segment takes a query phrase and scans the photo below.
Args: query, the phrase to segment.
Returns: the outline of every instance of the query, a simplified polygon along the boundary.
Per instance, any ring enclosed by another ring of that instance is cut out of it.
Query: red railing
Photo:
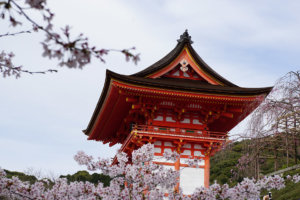
[[[159,126],[138,125],[133,125],[132,128],[132,130],[134,130],[138,133],[154,133],[169,134],[181,136],[189,136],[193,137],[193,136],[213,138],[226,140],[225,139],[229,136],[227,136],[227,132],[219,132],[202,130],[185,128],[174,128]]]

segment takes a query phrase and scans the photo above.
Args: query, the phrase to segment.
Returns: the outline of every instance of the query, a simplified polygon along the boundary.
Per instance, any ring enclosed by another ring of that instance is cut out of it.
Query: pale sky
[[[96,60],[82,70],[73,70],[56,67],[57,62],[47,60],[41,56],[42,48],[40,44],[43,34],[30,34],[14,37],[0,38],[0,50],[13,51],[16,55],[16,63],[32,70],[44,70],[50,68],[58,68],[60,73],[43,75],[32,75],[23,74],[20,79],[10,78],[0,78],[1,91],[0,96],[0,167],[11,170],[23,171],[28,168],[41,169],[46,175],[49,171],[59,174],[73,173],[84,168],[77,165],[72,156],[80,149],[96,157],[113,157],[119,146],[110,148],[100,142],[88,141],[86,136],[80,131],[86,128],[101,93],[105,77],[105,70],[109,69],[120,74],[132,74],[149,66],[164,56],[174,48],[180,35],[187,29],[192,37],[194,48],[207,64],[224,77],[237,85],[244,87],[261,87],[272,86],[278,78],[292,70],[299,70],[300,56],[300,1],[278,1],[274,0],[258,1],[240,1],[236,0],[226,1],[196,0],[192,1],[166,0],[147,0],[143,1],[135,0],[123,1],[111,0],[107,1],[99,0],[49,0],[49,5],[55,14],[55,24],[59,27],[69,24],[73,27],[72,31],[76,34],[83,33],[90,38],[91,43],[99,47],[119,49],[135,46],[141,55],[141,61],[136,65],[126,62],[123,56],[116,53],[109,54],[106,58],[106,65]],[[0,23],[0,34],[6,33],[9,29],[3,19]],[[235,133],[243,130],[243,125],[231,131]]]

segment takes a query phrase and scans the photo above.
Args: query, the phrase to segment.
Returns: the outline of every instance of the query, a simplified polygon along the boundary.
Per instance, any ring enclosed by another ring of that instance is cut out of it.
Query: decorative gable
[[[178,55],[176,59],[167,66],[160,70],[150,75],[149,78],[163,78],[161,77],[173,78],[186,79],[195,80],[207,83],[214,85],[221,85],[220,83],[216,81],[216,80],[203,70],[199,64],[195,62],[195,60],[190,54],[187,48],[184,48],[180,54]]]
[[[194,70],[193,69],[188,63],[184,64],[179,63],[176,67],[160,77],[173,78],[188,79],[192,80],[196,80],[207,83],[209,82],[203,78]]]

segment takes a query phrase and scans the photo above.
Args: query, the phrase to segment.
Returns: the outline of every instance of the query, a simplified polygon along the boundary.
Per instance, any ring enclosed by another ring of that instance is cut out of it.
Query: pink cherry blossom
[[[17,177],[7,178],[4,170],[0,169],[0,195],[12,199],[40,199],[51,200],[55,199],[59,200],[70,199],[86,199],[90,200],[101,199],[107,200],[116,199],[148,199],[150,200],[165,199],[165,193],[168,193],[168,199],[193,200],[200,200],[233,199],[237,200],[252,199],[259,199],[262,189],[280,189],[285,188],[285,179],[277,175],[270,177],[265,177],[259,180],[246,178],[235,186],[231,188],[226,184],[222,185],[215,183],[208,188],[202,187],[195,189],[194,193],[188,196],[183,194],[182,188],[174,189],[178,182],[179,171],[164,168],[162,165],[157,165],[153,163],[154,145],[148,144],[133,152],[132,157],[132,162],[128,163],[129,159],[127,155],[121,152],[117,154],[118,163],[113,165],[110,160],[98,158],[95,162],[92,156],[87,155],[80,150],[74,157],[78,164],[87,166],[88,169],[93,171],[98,170],[102,173],[110,176],[112,179],[109,186],[104,187],[102,183],[95,185],[88,182],[72,182],[68,183],[66,179],[57,179],[52,186],[47,180],[40,180],[33,184],[20,181]],[[296,183],[300,181],[300,175],[294,175],[293,177],[289,176],[286,180],[291,180]],[[165,156],[174,160],[178,156],[175,154],[169,154]]]

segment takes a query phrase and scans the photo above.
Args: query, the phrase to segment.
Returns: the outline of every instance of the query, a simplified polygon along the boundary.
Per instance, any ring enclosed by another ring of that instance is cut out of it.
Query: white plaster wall
[[[182,155],[186,155],[191,156],[191,150],[185,150],[180,154]]]
[[[161,153],[161,148],[159,148],[155,147],[154,150],[155,153]]]
[[[175,163],[173,162],[169,160],[168,160],[162,156],[154,156],[153,161],[160,162],[171,163]]]
[[[198,120],[200,119],[193,119],[193,122],[191,123],[196,124],[202,125],[202,123]]]
[[[180,162],[183,164],[186,164],[188,160],[191,160],[188,158],[180,158]],[[204,158],[198,161],[198,165],[202,166],[206,165],[205,164]]]
[[[169,142],[165,141],[164,144],[164,146],[168,147],[166,146],[170,147],[174,147],[175,146],[171,143],[173,142]]]
[[[195,188],[203,186],[204,188],[204,169],[202,168],[196,168],[184,167],[186,168],[181,168],[180,173],[180,186],[184,192],[182,193],[187,195],[190,194],[194,192]]]
[[[157,117],[152,120],[156,121],[163,121],[163,116],[158,115]]]
[[[177,122],[174,120],[173,119],[171,116],[167,116],[166,119],[167,122]]]
[[[190,119],[188,118],[184,118],[184,120],[180,122],[183,123],[190,123]]]
[[[194,156],[200,156],[204,157],[204,155],[200,152],[202,151],[194,151]]]
[[[203,149],[203,147],[201,145],[197,144],[195,144],[194,147],[196,149]]]
[[[177,129],[173,128],[168,129],[173,132],[175,132],[175,130]]]
[[[191,144],[189,143],[187,143],[182,146],[185,148],[191,148]]]

